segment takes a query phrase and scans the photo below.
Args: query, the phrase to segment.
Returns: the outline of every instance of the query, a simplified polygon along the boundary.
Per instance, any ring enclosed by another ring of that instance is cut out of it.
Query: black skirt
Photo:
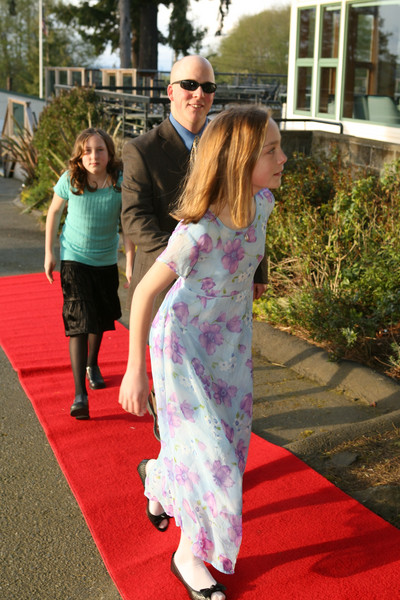
[[[119,278],[117,265],[98,267],[89,266],[75,261],[61,261],[60,273],[61,277],[61,283],[64,301],[63,306],[63,318],[66,336],[92,333],[96,334],[115,329],[115,321],[121,317],[121,308],[118,293]]]

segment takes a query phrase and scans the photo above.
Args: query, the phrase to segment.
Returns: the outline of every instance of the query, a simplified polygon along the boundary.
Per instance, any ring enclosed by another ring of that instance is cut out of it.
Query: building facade
[[[287,129],[304,129],[344,135],[351,138],[369,140],[393,146],[400,145],[400,0],[331,1],[317,0],[292,0],[287,103],[286,109]]]

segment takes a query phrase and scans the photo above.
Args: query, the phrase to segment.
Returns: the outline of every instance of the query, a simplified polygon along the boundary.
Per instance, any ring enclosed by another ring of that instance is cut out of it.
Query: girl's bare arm
[[[46,275],[50,283],[54,283],[53,274],[56,264],[56,259],[54,253],[54,246],[60,222],[60,220],[66,204],[66,200],[62,199],[61,197],[54,193],[52,201],[47,214],[46,223],[45,246],[45,258],[44,267]]]
[[[133,295],[130,316],[129,345],[129,353],[126,371],[121,384],[119,396],[119,402],[125,410],[139,416],[144,416],[146,409],[147,400],[149,393],[149,385],[146,370],[146,349],[150,327],[154,300],[156,296],[176,279],[176,275],[168,266],[163,263],[156,261],[137,286]]]

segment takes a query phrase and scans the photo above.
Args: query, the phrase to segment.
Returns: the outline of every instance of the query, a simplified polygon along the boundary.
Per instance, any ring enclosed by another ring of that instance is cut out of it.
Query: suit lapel
[[[158,134],[161,139],[161,150],[166,154],[168,158],[173,160],[175,164],[177,164],[181,170],[186,172],[189,158],[189,153],[185,145],[177,132],[171,123],[169,119],[165,119],[160,125],[158,129]]]

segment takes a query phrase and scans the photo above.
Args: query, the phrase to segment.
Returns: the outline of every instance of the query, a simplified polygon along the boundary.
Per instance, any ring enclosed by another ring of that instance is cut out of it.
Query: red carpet
[[[179,532],[172,522],[168,534],[159,534],[148,522],[144,513],[145,502],[135,465],[143,458],[156,455],[158,445],[153,437],[150,417],[138,419],[123,412],[117,401],[118,389],[127,359],[128,333],[119,323],[116,331],[105,334],[100,360],[108,389],[88,393],[92,420],[76,422],[68,415],[73,396],[73,382],[61,317],[61,295],[58,276],[55,285],[50,286],[43,274],[0,278],[0,341],[33,405],[53,450],[79,504],[109,572],[124,600],[186,600],[186,592],[169,571],[170,556],[177,543]],[[235,575],[216,577],[228,586],[228,600],[268,598],[272,600],[392,600],[400,597],[400,531],[389,524],[343,493],[289,452],[253,435],[244,483],[244,537]]]

